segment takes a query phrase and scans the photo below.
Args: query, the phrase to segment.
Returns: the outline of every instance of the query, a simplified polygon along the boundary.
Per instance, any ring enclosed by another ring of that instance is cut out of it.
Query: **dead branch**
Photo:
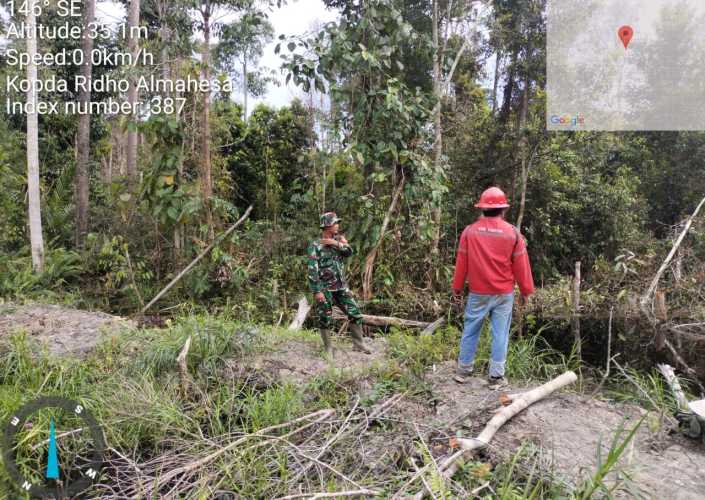
[[[143,314],[164,295],[177,283],[206,255],[216,246],[226,238],[249,217],[249,215],[253,208],[251,205],[245,212],[242,217],[225,232],[217,238],[205,249],[185,268],[165,287],[145,306],[141,309],[140,314]]]
[[[667,364],[657,364],[657,368],[663,375],[670,387],[681,410],[688,411],[688,402],[682,389],[678,378],[675,374],[674,368]]]
[[[302,296],[298,302],[298,308],[297,313],[293,321],[289,324],[288,330],[293,331],[297,331],[301,329],[311,309],[311,306],[306,298]]]
[[[363,289],[363,300],[369,300],[372,298],[372,281],[375,259],[382,245],[392,215],[396,209],[400,197],[403,191],[405,183],[405,178],[402,171],[402,177],[394,191],[390,205],[384,217],[377,241],[366,257],[364,267],[362,279]]]
[[[325,498],[347,497],[358,496],[373,496],[379,494],[379,492],[366,489],[338,492],[324,492],[312,494],[308,493],[302,494],[289,495],[284,497],[280,497],[276,500],[286,500],[304,498],[311,500]]]
[[[330,418],[335,414],[335,410],[331,409],[324,409],[295,419],[288,422],[268,427],[251,434],[243,436],[210,454],[197,460],[192,461],[184,465],[163,473],[159,475],[149,487],[150,492],[158,492],[162,487],[181,475],[189,473],[205,466],[225,453],[240,446],[245,441],[254,437],[261,437],[274,431],[282,428],[289,427],[302,422],[308,422],[303,428],[309,428],[311,423],[320,423]]]
[[[643,313],[653,321],[653,314],[651,310],[651,302],[659,281],[662,275],[668,267],[690,229],[691,225],[705,203],[705,198],[703,198],[694,211],[688,219],[681,233],[675,242],[671,250],[652,280],[648,288],[640,300],[640,307]]]
[[[580,309],[581,268],[581,261],[576,261],[573,281],[572,294],[572,306],[571,329],[573,333],[576,352],[579,360],[582,360],[581,352],[582,343],[580,329],[580,319],[579,315]]]
[[[612,329],[612,325],[614,306],[611,306],[609,314],[608,331],[607,347],[607,351],[606,370],[599,384],[590,397],[595,397],[596,394],[600,392],[610,373],[610,366],[613,359],[611,355]]]
[[[460,438],[456,440],[461,449],[443,462],[440,467],[443,479],[448,480],[458,471],[460,458],[469,456],[476,450],[486,447],[502,425],[532,404],[548,396],[567,385],[571,384],[577,380],[577,376],[573,371],[568,371],[547,383],[537,388],[526,392],[510,405],[503,408],[495,414],[478,436],[472,439]],[[428,490],[422,489],[414,498],[419,500],[426,496]]]

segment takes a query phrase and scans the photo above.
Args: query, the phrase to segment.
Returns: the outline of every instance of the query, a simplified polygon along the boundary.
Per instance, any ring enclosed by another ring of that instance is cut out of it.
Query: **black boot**
[[[327,329],[320,328],[320,333],[323,343],[325,352],[330,355],[334,354],[333,353],[333,350],[331,342],[330,333],[331,332]]]
[[[355,324],[354,323],[349,326],[350,329],[354,350],[360,351],[366,354],[370,354],[373,352],[365,346],[363,339],[363,331],[361,325]]]

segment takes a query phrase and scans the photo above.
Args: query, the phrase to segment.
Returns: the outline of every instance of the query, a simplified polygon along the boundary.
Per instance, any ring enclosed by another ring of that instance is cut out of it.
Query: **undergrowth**
[[[0,420],[6,421],[21,405],[41,395],[57,395],[81,401],[100,421],[112,456],[119,453],[139,464],[185,450],[195,457],[206,455],[235,439],[288,422],[317,410],[334,409],[340,426],[349,416],[354,425],[365,425],[363,416],[397,393],[422,400],[429,391],[425,375],[435,365],[456,359],[460,331],[450,325],[429,336],[418,336],[395,330],[388,337],[387,358],[366,368],[361,374],[334,367],[302,384],[265,380],[253,374],[239,377],[226,376],[225,366],[280,346],[294,338],[317,345],[316,332],[289,332],[283,329],[237,323],[228,316],[190,315],[173,321],[168,329],[127,330],[118,338],[105,339],[87,359],[57,358],[43,351],[23,332],[0,340]],[[513,460],[492,467],[481,460],[464,464],[457,484],[486,498],[588,498],[596,492],[604,493],[607,473],[612,469],[634,431],[625,438],[621,432],[595,473],[575,490],[545,477],[529,449],[522,448]],[[290,494],[289,481],[300,481],[292,475],[287,443],[269,446],[266,453],[256,447],[246,447],[221,455],[191,490],[195,498],[211,498],[217,490],[249,498],[269,498]],[[507,375],[518,380],[546,380],[578,365],[574,356],[565,356],[545,345],[539,335],[511,339]],[[387,477],[354,476],[359,480],[386,483],[384,497],[393,492],[408,478],[402,468],[391,467]],[[176,359],[188,337],[192,339],[188,356],[189,390],[185,390],[176,365]],[[325,484],[299,486],[337,492],[350,487],[339,477],[323,469]],[[642,379],[652,397],[668,405],[668,398],[657,377]],[[484,331],[477,358],[477,369],[484,369],[489,355],[489,335]],[[339,457],[337,466],[360,472],[360,461],[352,455]],[[0,469],[0,492],[16,492],[4,469]],[[387,421],[374,424],[393,431],[393,423]],[[439,498],[450,494],[439,481]]]

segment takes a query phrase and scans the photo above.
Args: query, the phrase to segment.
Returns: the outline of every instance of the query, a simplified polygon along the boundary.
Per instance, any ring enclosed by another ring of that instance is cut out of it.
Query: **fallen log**
[[[402,327],[423,328],[427,328],[433,323],[424,322],[393,317],[379,316],[367,315],[363,314],[362,316],[364,324],[375,326],[393,326]],[[339,308],[335,307],[333,309],[333,318],[338,320],[347,319],[347,317]]]
[[[307,297],[301,297],[298,302],[298,309],[297,313],[295,317],[290,324],[287,330],[293,331],[297,331],[301,329],[311,309],[311,306],[306,298]]]
[[[439,468],[443,480],[449,480],[456,473],[460,466],[460,459],[468,457],[476,450],[486,447],[500,427],[517,414],[532,404],[548,396],[565,386],[571,384],[577,380],[577,376],[573,371],[569,371],[539,387],[521,394],[511,405],[502,408],[496,413],[477,437],[472,439],[458,438],[455,441],[462,449],[452,455],[441,464]],[[412,498],[422,500],[429,492],[424,488]]]
[[[424,329],[421,335],[431,335],[445,320],[444,316],[431,323],[392,317],[368,315],[362,314],[364,324],[375,326],[392,326],[403,327],[420,328]],[[301,297],[298,302],[297,314],[290,324],[287,330],[296,331],[301,329],[312,308],[308,301],[305,297]],[[336,320],[348,320],[347,316],[336,306],[333,307],[333,318]]]

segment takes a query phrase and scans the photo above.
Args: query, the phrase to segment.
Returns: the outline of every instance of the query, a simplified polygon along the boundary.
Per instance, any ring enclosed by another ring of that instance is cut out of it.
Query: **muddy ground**
[[[526,468],[538,460],[542,473],[554,480],[575,485],[596,470],[598,447],[605,455],[617,430],[622,426],[632,427],[647,412],[637,406],[618,403],[573,392],[563,391],[535,404],[516,416],[500,429],[488,448],[478,458],[484,462],[495,464],[505,461],[523,447],[526,453]],[[359,461],[371,474],[406,464],[411,443],[423,437],[433,455],[439,459],[449,453],[448,443],[451,436],[471,437],[478,434],[499,406],[499,395],[517,393],[531,388],[514,383],[500,391],[488,389],[485,379],[478,377],[461,386],[452,380],[453,362],[447,362],[431,368],[425,376],[423,395],[406,396],[393,405],[385,415],[383,424],[371,428],[360,437]],[[632,492],[654,499],[705,499],[705,445],[665,431],[657,431],[659,415],[648,414],[617,469],[620,476],[632,478],[629,484]],[[374,353],[368,356],[352,350],[349,340],[336,337],[336,351],[332,357],[324,356],[319,342],[292,340],[281,341],[271,349],[245,360],[234,360],[225,367],[233,376],[258,375],[270,382],[290,382],[304,384],[334,368],[342,369],[354,379],[360,374],[356,389],[362,399],[374,389],[366,373],[371,365],[383,366],[388,363],[385,338],[366,339]],[[0,337],[20,330],[44,344],[51,353],[80,355],[92,349],[103,336],[132,323],[123,319],[98,312],[88,312],[51,305],[16,306],[0,304]]]

